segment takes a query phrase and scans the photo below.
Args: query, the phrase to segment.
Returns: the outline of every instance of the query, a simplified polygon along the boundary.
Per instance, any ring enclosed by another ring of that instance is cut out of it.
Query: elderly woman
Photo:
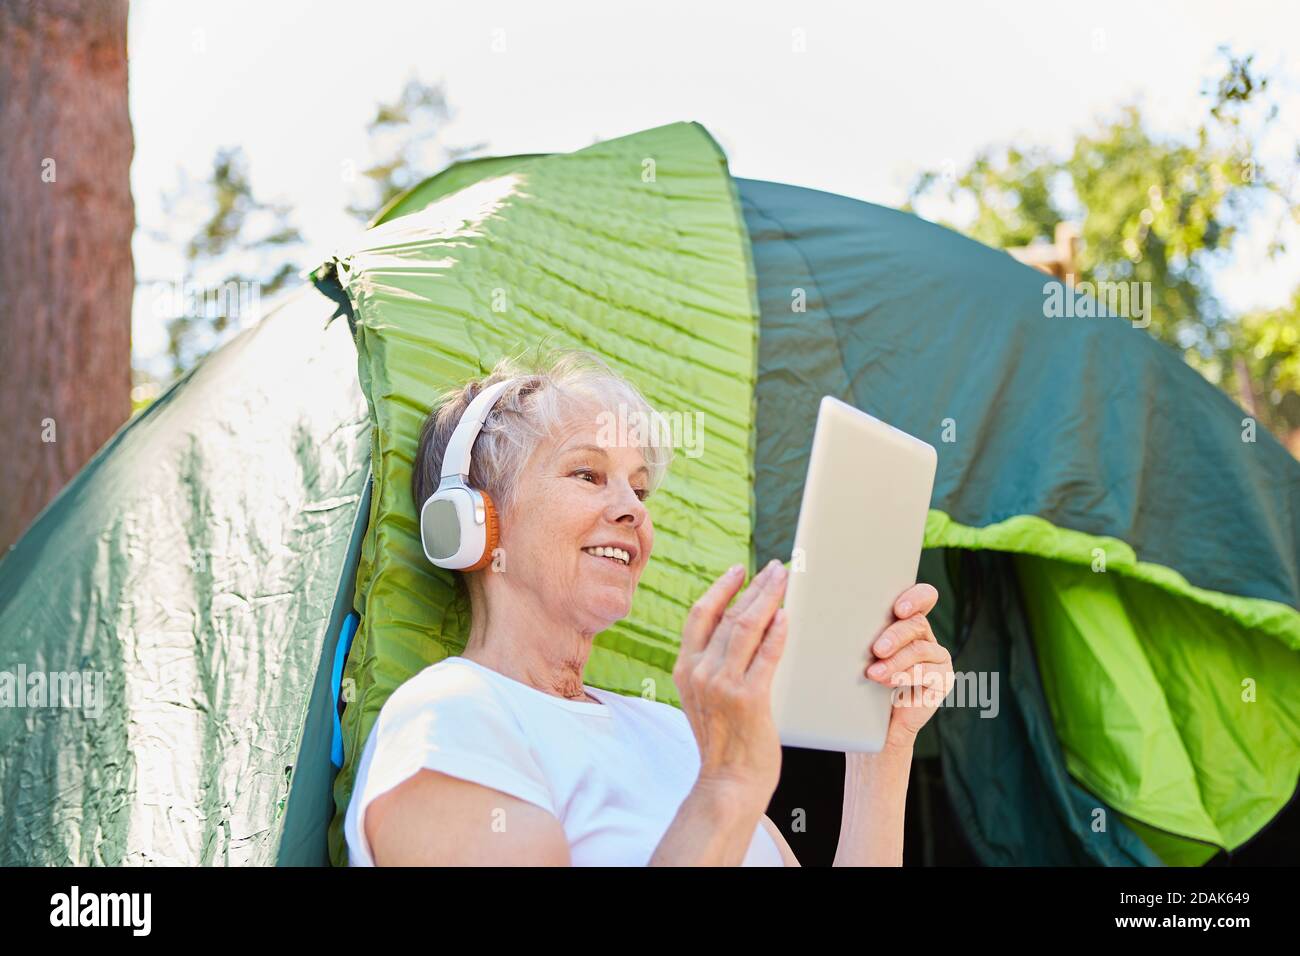
[[[449,438],[473,397],[492,383],[513,380],[494,404],[473,447],[469,479],[496,502],[500,537],[492,563],[461,575],[468,589],[473,619],[464,652],[430,665],[397,689],[381,710],[361,758],[345,825],[351,865],[800,865],[765,811],[780,778],[781,748],[769,701],[772,677],[786,638],[784,566],[773,560],[741,591],[743,566],[730,568],[704,592],[686,616],[674,678],[683,708],[584,685],[584,670],[595,636],[628,614],[640,577],[652,555],[655,534],[647,500],[664,474],[668,449],[610,441],[604,426],[621,405],[647,421],[653,413],[637,390],[592,355],[568,351],[527,373],[508,362],[444,397],[425,422],[413,473],[416,511],[436,489]],[[897,694],[885,748],[880,754],[847,754],[842,827],[835,865],[901,865],[905,797],[914,738],[943,694]],[[952,685],[949,655],[935,640],[925,616],[939,596],[930,585],[917,585],[898,598],[894,623],[874,639],[870,679],[896,686]]]

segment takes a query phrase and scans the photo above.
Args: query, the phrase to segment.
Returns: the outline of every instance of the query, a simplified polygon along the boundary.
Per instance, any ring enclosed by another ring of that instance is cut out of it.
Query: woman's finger
[[[782,566],[778,560],[772,559],[754,575],[746,589],[728,610],[733,620],[745,611],[762,592],[768,580],[778,567]]]
[[[937,665],[950,664],[950,656],[948,651],[936,642],[926,641],[916,641],[903,648],[887,659],[877,661],[867,667],[865,673],[868,678],[889,685],[896,674],[908,674],[918,665],[933,664]]]
[[[697,653],[706,648],[728,604],[743,580],[744,566],[738,563],[717,579],[694,604],[688,612],[683,628],[683,637],[680,650],[680,654]]]
[[[918,583],[907,589],[896,601],[893,609],[896,617],[902,619],[919,614],[928,614],[936,605],[939,597],[938,590],[931,585],[924,583]]]
[[[753,682],[758,691],[770,699],[770,690],[774,675],[788,638],[788,614],[785,608],[779,608],[775,614],[765,633],[746,674],[749,681]]]
[[[922,615],[918,615],[900,620],[886,628],[872,644],[871,651],[878,658],[887,658],[896,653],[902,648],[915,641],[934,641],[935,639],[927,618]]]
[[[778,562],[768,572],[761,588],[748,605],[734,618],[727,640],[725,661],[723,666],[735,675],[743,675],[749,670],[756,649],[766,633],[784,597],[789,572]]]
[[[955,675],[948,664],[925,663],[916,665],[904,672],[896,673],[890,680],[890,686],[894,688],[894,706],[937,707],[949,696],[955,684]]]
[[[737,597],[732,605],[725,609],[714,640],[710,641],[708,648],[711,657],[715,658],[716,666],[725,666],[725,659],[735,622],[754,602],[763,591],[779,562],[772,560],[755,574],[744,591]]]

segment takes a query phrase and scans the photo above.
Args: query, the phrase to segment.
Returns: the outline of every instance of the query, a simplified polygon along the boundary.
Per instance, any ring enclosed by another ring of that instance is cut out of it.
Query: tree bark
[[[0,555],[5,554],[38,513],[130,415],[130,341],[134,274],[131,242],[135,216],[128,175],[133,149],[127,94],[127,0],[0,0],[0,334],[3,344],[0,359]]]

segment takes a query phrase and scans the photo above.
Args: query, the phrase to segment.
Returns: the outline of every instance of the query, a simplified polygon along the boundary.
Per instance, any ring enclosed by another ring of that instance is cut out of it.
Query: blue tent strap
[[[331,749],[331,761],[336,768],[342,768],[344,760],[344,754],[341,718],[343,704],[342,697],[342,680],[345,663],[359,623],[359,615],[353,610],[344,620],[336,647],[331,678],[331,685],[333,696],[333,729]]]

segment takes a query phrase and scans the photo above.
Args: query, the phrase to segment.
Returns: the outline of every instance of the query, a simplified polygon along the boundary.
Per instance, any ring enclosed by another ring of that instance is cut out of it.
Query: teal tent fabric
[[[1123,540],[1145,561],[1173,568],[1197,587],[1300,607],[1300,466],[1264,428],[1253,443],[1242,442],[1242,410],[1151,335],[1121,320],[1044,317],[1044,276],[1005,254],[908,214],[825,192],[737,178],[756,261],[762,300],[759,401],[773,422],[760,425],[757,470],[765,494],[756,522],[756,540],[767,550],[791,535],[799,498],[789,491],[789,475],[805,468],[816,395],[834,394],[932,443],[941,454],[932,507],[965,525],[985,526],[1016,515],[1035,515],[1060,527]],[[792,312],[792,289],[807,292],[806,313]],[[953,422],[956,442],[943,441],[945,420]]]
[[[790,551],[818,396],[828,392],[933,443],[941,456],[926,544],[1085,561],[1099,543],[1112,558],[1110,585],[1134,578],[1166,589],[1142,592],[1196,629],[1205,654],[1155,669],[1143,687],[1145,732],[1172,735],[1160,761],[1143,767],[1144,737],[1097,735],[1108,715],[1105,701],[1122,693],[1124,674],[1102,669],[1084,679],[1058,669],[1082,658],[1061,651],[1060,641],[1080,638],[1059,625],[1088,618],[1072,596],[1058,610],[1033,602],[1038,628],[1025,614],[1016,565],[990,555],[963,561],[984,588],[953,581],[961,601],[997,600],[1005,613],[944,636],[960,668],[997,662],[1011,682],[1015,710],[996,720],[970,723],[968,711],[945,710],[936,718],[947,778],[972,845],[986,862],[1011,862],[1010,845],[1040,862],[1149,862],[1115,809],[1064,777],[1062,768],[1093,783],[1112,775],[1104,757],[1086,753],[1088,743],[1117,741],[1134,766],[1104,789],[1161,821],[1209,793],[1226,835],[1193,827],[1182,835],[1234,847],[1265,823],[1294,793],[1300,736],[1287,688],[1296,685],[1296,561],[1300,551],[1300,468],[1269,435],[1243,444],[1241,410],[1147,334],[1116,318],[1052,319],[1043,314],[1047,278],[1001,253],[907,214],[813,190],[737,179],[751,239],[761,306],[757,433],[755,549],[759,560]],[[1265,641],[1250,672],[1275,677],[1268,714],[1233,699],[1232,641]],[[1191,759],[1193,777],[1177,797],[1144,804],[1137,790],[1155,785],[1141,775]],[[1158,613],[1143,622],[1151,646],[1176,655],[1178,634],[1162,632]],[[1084,807],[1106,810],[1107,830],[1079,829]],[[1219,708],[1226,716],[1187,735],[1196,714]],[[1070,575],[1096,572],[1085,566],[1053,578],[1062,595],[1074,594]],[[1109,635],[1089,634],[1104,655],[1121,658]],[[1072,733],[1054,747],[1042,729],[1062,723]],[[1045,659],[1053,680],[1046,700],[1035,672]],[[1257,774],[1232,789],[1230,767]],[[1007,773],[1030,755],[1037,770]],[[1165,855],[1185,860],[1196,852],[1176,846]],[[1029,669],[1024,661],[1052,652]]]

